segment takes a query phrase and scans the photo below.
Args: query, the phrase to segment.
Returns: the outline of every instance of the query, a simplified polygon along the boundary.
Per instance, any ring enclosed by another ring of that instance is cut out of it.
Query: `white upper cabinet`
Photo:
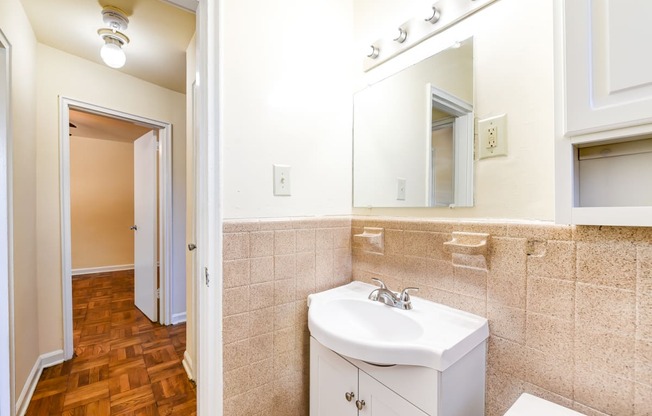
[[[652,35],[652,0],[566,0],[563,7],[564,19],[563,29],[565,33],[566,115],[565,134],[569,136],[652,122],[652,56],[648,45]]]
[[[555,0],[556,88],[556,222],[564,224],[630,226],[652,226],[652,147],[652,57],[648,44],[652,36],[652,0]]]

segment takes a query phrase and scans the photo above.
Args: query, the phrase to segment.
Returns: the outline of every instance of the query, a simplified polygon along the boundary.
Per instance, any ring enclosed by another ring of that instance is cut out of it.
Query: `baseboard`
[[[171,318],[171,324],[174,325],[186,322],[186,312],[182,312],[182,313],[173,314]]]
[[[194,375],[192,359],[190,357],[187,350],[184,353],[184,357],[182,361],[183,366],[186,372],[189,379],[191,380],[195,380]]]
[[[127,264],[125,265],[101,266],[97,267],[85,268],[72,269],[72,276],[88,274],[101,273],[128,270],[134,270],[134,264]]]
[[[64,361],[64,354],[63,350],[57,350],[52,352],[40,355],[37,359],[16,402],[16,416],[24,416],[27,410],[41,375],[44,369],[61,363]]]

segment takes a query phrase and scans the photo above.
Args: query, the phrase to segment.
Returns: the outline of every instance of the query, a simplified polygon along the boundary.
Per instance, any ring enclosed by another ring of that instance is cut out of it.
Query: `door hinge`
[[[204,270],[205,278],[205,284],[208,288],[210,285],[210,277],[207,266],[206,268],[205,266]]]
[[[160,299],[160,288],[157,288],[156,293],[156,298],[159,299]]]

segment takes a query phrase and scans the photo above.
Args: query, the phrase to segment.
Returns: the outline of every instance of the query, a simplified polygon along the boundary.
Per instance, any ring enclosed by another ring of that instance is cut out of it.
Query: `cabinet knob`
[[[364,406],[365,406],[365,402],[364,400],[360,401],[361,400],[356,400],[356,406],[358,410],[363,410]]]
[[[345,395],[346,400],[350,403],[355,396],[355,394],[353,392],[346,392]]]

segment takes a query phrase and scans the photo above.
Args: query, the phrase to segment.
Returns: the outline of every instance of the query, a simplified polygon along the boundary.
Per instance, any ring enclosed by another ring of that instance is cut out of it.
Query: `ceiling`
[[[117,7],[125,11],[129,19],[129,26],[123,33],[131,40],[124,48],[127,58],[126,66],[117,70],[174,91],[185,93],[186,77],[186,62],[185,51],[195,31],[195,14],[189,11],[160,0],[21,0],[36,36],[38,42],[91,61],[103,64],[100,58],[99,52],[103,42],[97,33],[98,29],[105,27],[101,13],[102,7],[108,5]],[[170,0],[179,4],[179,0]]]
[[[153,129],[150,127],[146,127],[127,121],[75,110],[70,110],[69,115],[70,123],[76,126],[69,129],[71,135],[80,137],[107,140],[126,142],[132,142]]]

